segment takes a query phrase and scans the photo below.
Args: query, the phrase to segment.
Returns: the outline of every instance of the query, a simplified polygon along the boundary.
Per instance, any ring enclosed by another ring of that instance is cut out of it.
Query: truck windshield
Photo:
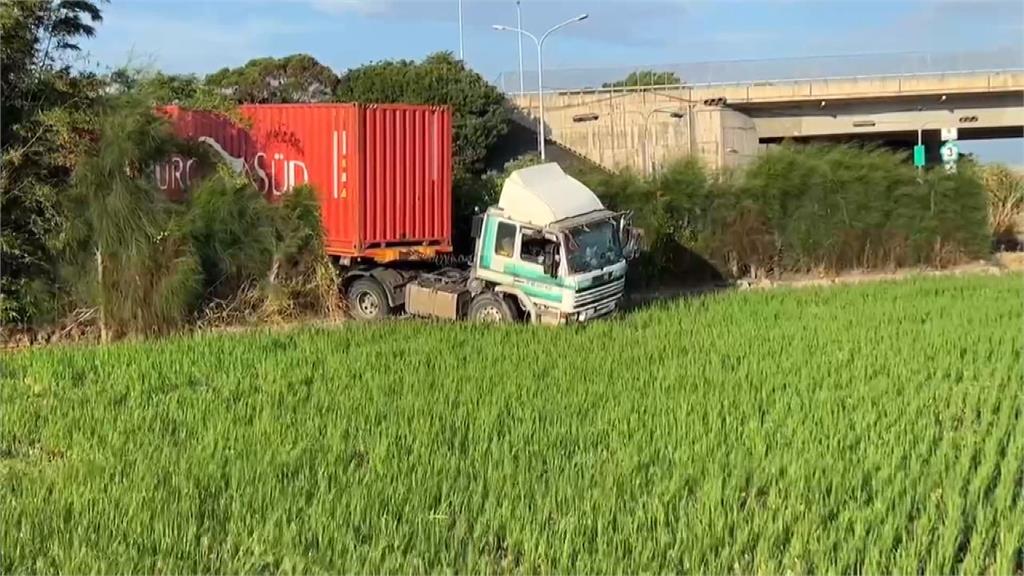
[[[622,254],[619,242],[617,226],[610,219],[579,226],[569,230],[566,236],[566,244],[567,262],[571,273],[584,273],[596,270],[622,260]]]

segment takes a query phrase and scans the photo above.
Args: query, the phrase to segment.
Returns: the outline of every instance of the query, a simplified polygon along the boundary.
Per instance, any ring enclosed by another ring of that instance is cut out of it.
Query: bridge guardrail
[[[988,73],[1024,70],[1024,53],[1007,50],[991,52],[874,54],[772,59],[741,60],[717,62],[698,62],[642,66],[565,69],[544,69],[545,92],[606,89],[645,88],[661,86],[703,86],[792,82],[831,79],[934,75],[953,73]],[[500,73],[496,81],[497,86],[507,93],[519,93],[519,75],[517,71]],[[537,93],[537,71],[525,70],[524,75],[524,91]],[[633,72],[636,84],[608,86],[629,77]]]

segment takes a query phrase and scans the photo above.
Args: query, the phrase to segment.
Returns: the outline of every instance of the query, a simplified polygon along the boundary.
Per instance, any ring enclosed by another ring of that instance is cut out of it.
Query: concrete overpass
[[[896,146],[916,145],[919,133],[933,159],[937,160],[940,129],[958,127],[959,140],[1024,136],[1024,66],[1012,61],[1006,69],[919,73],[901,73],[821,78],[545,91],[545,119],[548,138],[611,170],[627,167],[642,171],[654,170],[676,157],[695,153],[715,169],[745,164],[771,144],[787,140],[873,140]],[[518,121],[535,127],[540,98],[537,94],[509,94],[519,112]]]

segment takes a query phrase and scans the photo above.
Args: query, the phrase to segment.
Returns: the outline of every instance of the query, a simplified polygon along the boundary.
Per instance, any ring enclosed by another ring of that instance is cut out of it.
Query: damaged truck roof
[[[604,210],[604,206],[593,192],[583,184],[563,171],[557,163],[547,163],[514,171],[506,180],[503,186],[498,206],[508,218],[540,227],[545,227],[564,219]]]

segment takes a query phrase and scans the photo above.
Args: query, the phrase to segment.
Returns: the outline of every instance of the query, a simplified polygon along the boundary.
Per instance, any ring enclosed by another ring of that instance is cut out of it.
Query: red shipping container
[[[300,105],[244,105],[238,109],[247,126],[243,126],[219,114],[186,110],[175,106],[163,108],[179,136],[205,144],[236,171],[248,175],[260,191],[273,201],[297,185],[312,184],[319,198],[328,254],[352,258],[363,257],[383,261],[426,258],[451,250],[452,210],[452,126],[450,109],[439,107],[403,105],[304,104]],[[156,184],[173,197],[186,193],[196,177],[194,158],[173,158],[156,168]]]

